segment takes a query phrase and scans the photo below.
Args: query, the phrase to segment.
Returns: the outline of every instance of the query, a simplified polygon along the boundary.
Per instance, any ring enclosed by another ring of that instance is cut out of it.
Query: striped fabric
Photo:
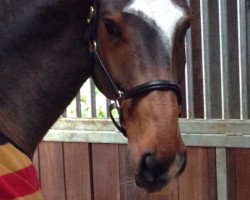
[[[42,200],[39,188],[39,183],[36,171],[34,166],[29,158],[6,140],[6,139],[0,132],[0,200]]]

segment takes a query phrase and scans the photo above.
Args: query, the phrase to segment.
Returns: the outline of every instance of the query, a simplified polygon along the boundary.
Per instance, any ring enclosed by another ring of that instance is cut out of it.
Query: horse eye
[[[104,20],[106,30],[109,35],[117,37],[120,36],[120,31],[118,27],[114,24],[115,23],[109,20]]]

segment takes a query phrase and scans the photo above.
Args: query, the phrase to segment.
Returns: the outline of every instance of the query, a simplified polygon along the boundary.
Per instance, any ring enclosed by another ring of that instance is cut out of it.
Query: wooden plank
[[[209,200],[209,193],[210,191],[208,190],[209,186],[208,180],[208,150],[205,148],[188,148],[188,155],[187,166],[185,171],[179,179],[179,200]]]
[[[217,200],[217,186],[216,175],[217,177],[216,170],[216,149],[214,148],[209,148],[207,149],[208,153],[208,186],[209,196],[209,200]]]
[[[228,193],[228,200],[235,200],[237,199],[236,186],[236,149],[232,148],[228,149],[227,150],[227,175]]]
[[[236,172],[237,190],[237,200],[242,200],[249,199],[250,193],[250,172],[249,168],[250,164],[250,149],[237,149],[236,152]]]
[[[110,144],[111,145],[101,144],[95,144],[97,145],[92,145],[92,162],[93,180],[93,184],[94,200],[120,200],[119,166],[118,149],[118,145]]]
[[[120,177],[120,184],[121,196],[121,200],[148,200],[148,194],[142,189],[137,186],[136,186],[133,172],[131,167],[130,166],[129,158],[128,157],[128,153],[126,149],[127,147],[127,145],[119,145],[119,149]]]
[[[42,142],[39,147],[40,159],[40,173],[41,187],[42,193],[44,200],[65,200],[65,190],[64,173],[64,169],[63,152],[62,143]]]
[[[90,167],[89,148],[88,144],[80,143],[64,143],[64,158],[65,170],[66,192],[66,196],[68,200],[78,200],[82,199],[87,200],[91,200],[91,188]]]

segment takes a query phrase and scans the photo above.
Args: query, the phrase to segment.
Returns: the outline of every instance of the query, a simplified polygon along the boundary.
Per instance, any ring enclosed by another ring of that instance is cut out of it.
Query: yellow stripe
[[[11,170],[5,166],[0,163],[0,176],[10,173],[13,173],[12,170]]]
[[[39,191],[36,192],[31,194],[23,197],[17,198],[14,200],[42,200],[41,192]]]
[[[27,156],[12,145],[10,143],[6,143],[8,144],[0,145],[0,164],[1,162],[0,169],[0,176],[10,172],[15,172],[31,165],[32,163],[28,157]]]

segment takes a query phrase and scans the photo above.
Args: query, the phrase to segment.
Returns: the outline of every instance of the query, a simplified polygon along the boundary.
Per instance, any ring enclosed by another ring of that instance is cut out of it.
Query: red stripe
[[[0,177],[0,200],[15,199],[13,198],[22,197],[31,194],[39,190],[39,185],[37,176],[36,171],[33,165],[31,165],[27,167],[14,173],[4,175]]]

